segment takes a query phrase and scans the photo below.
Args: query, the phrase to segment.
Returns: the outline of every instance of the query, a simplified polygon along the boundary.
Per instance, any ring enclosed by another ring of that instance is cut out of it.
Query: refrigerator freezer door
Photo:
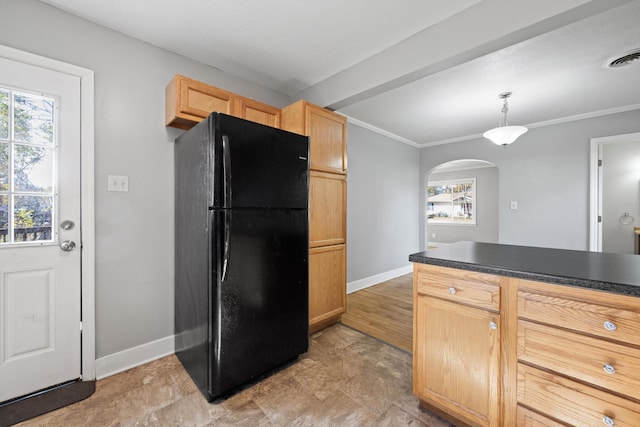
[[[213,231],[212,246],[222,247],[217,253],[227,255],[213,262],[212,280],[215,285],[212,293],[211,346],[211,361],[209,400],[216,400],[245,382],[283,364],[308,350],[308,219],[306,210],[274,209],[251,210],[247,209],[229,210],[212,210]]]
[[[217,172],[218,182],[226,184],[215,188],[220,194],[214,198],[214,208],[308,208],[308,164],[309,143],[307,137],[218,113],[214,131],[216,148],[216,160],[214,168]]]

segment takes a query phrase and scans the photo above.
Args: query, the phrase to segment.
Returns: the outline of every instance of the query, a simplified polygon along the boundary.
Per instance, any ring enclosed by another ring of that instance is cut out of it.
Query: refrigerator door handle
[[[223,203],[223,207],[230,208],[232,187],[231,180],[231,160],[229,142],[229,138],[227,135],[223,135],[222,138],[223,162],[223,188],[224,186],[223,195],[224,198]]]
[[[229,242],[230,232],[231,212],[227,211],[223,211],[224,218],[223,241],[223,261],[222,270],[221,281],[225,281],[227,277],[229,258]]]

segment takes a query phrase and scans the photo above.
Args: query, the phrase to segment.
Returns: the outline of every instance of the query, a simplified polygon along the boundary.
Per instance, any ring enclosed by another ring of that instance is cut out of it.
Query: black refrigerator
[[[309,142],[307,137],[219,113],[213,114],[175,140],[175,351],[180,361],[209,402],[221,401],[237,390],[308,351],[308,238]]]

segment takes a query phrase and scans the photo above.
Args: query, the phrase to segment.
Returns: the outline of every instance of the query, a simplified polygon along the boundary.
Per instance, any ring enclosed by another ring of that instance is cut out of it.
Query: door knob
[[[73,251],[74,250],[76,245],[74,241],[68,240],[64,240],[60,245],[61,250],[67,252]]]

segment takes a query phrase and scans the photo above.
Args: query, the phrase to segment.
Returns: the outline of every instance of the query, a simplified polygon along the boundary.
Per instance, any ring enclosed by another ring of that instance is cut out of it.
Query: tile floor
[[[22,423],[17,426],[252,426],[421,426],[442,427],[451,426],[437,417],[419,409],[417,400],[411,393],[412,381],[411,355],[343,325],[337,325],[312,335],[309,352],[292,365],[216,405],[207,403],[190,379],[175,356],[170,356],[98,381],[96,392],[88,399]]]

